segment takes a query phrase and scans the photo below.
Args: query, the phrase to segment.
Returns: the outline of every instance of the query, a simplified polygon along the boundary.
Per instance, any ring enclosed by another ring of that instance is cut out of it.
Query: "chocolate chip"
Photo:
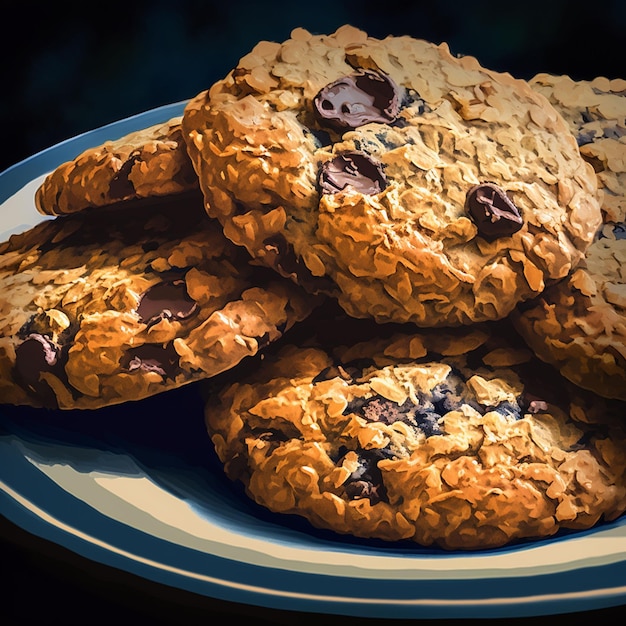
[[[318,183],[322,194],[334,194],[349,187],[359,193],[371,195],[379,193],[386,188],[388,182],[383,170],[382,165],[363,152],[352,151],[339,154],[332,159],[322,163],[318,177]]]
[[[474,186],[467,192],[465,208],[471,216],[476,224],[480,234],[487,240],[492,240],[499,237],[510,236],[522,228],[523,221],[517,208],[503,189],[492,183],[483,183]]]
[[[181,279],[158,283],[149,288],[141,297],[136,311],[141,321],[147,324],[152,325],[164,319],[173,319],[181,321],[187,319],[197,312],[199,306],[187,293],[185,280]]]
[[[344,77],[328,85],[319,91],[314,100],[315,111],[321,122],[340,129],[355,128],[371,122],[390,123],[394,121],[398,114],[400,106],[400,90],[393,80],[388,76],[380,73],[367,70],[363,70]]]
[[[16,378],[27,390],[35,395],[47,406],[56,407],[57,403],[55,394],[46,381],[40,378],[41,373],[51,373],[59,377],[64,377],[64,370],[61,355],[61,349],[46,336],[38,333],[32,333],[16,348],[15,373]]]
[[[155,372],[164,377],[174,379],[179,372],[179,356],[174,348],[173,344],[169,343],[164,346],[160,344],[144,344],[135,348],[130,349],[126,354],[121,366],[131,372],[138,370],[145,372]]]

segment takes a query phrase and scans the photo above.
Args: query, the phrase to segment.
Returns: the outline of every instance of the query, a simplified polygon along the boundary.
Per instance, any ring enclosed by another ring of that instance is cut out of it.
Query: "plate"
[[[23,407],[0,406],[0,513],[29,532],[63,546],[87,558],[157,582],[210,597],[262,607],[350,616],[397,618],[472,618],[547,615],[615,606],[626,603],[626,516],[584,532],[562,533],[552,538],[499,549],[467,553],[355,540],[312,529],[302,520],[277,516],[257,506],[225,478],[203,426],[201,386],[192,385],[144,400],[92,411],[44,411]],[[45,219],[34,208],[33,194],[47,172],[88,148],[182,114],[184,102],[161,107],[84,134],[36,154],[0,173],[0,241]]]

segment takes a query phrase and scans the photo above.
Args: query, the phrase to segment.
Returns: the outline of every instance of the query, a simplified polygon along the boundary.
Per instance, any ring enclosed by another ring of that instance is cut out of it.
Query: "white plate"
[[[550,539],[484,552],[452,552],[353,540],[310,529],[304,521],[276,516],[256,506],[224,477],[203,427],[202,404],[197,387],[193,385],[154,398],[90,412],[50,412],[21,407],[0,407],[0,513],[26,530],[92,559],[158,582],[211,597],[265,607],[366,617],[431,618],[522,616],[553,614],[626,604],[626,516],[585,532],[562,534]],[[89,132],[37,154],[0,174],[0,241],[45,219],[34,208],[33,193],[46,173],[87,148],[181,114],[185,103],[174,103]]]

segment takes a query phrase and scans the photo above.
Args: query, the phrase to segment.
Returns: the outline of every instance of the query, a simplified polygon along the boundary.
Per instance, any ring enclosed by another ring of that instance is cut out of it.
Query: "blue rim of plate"
[[[552,538],[489,551],[451,552],[356,541],[313,530],[297,521],[286,520],[263,511],[227,485],[217,465],[197,468],[184,451],[184,439],[178,451],[162,463],[154,459],[169,457],[160,446],[106,448],[89,429],[73,435],[74,415],[60,424],[40,426],[36,410],[0,406],[0,513],[24,530],[69,549],[82,556],[153,581],[209,597],[268,608],[376,618],[480,618],[536,616],[604,608],[626,604],[626,515],[583,532],[560,534]],[[163,106],[102,127],[53,146],[22,161],[0,173],[0,210],[24,206],[32,213],[33,182],[86,149],[183,114],[185,101]],[[141,410],[164,413],[187,402],[202,411],[192,385],[164,398],[141,400]],[[105,419],[117,420],[124,407],[100,411]],[[154,495],[156,504],[141,502],[145,490]],[[181,511],[180,523],[172,519],[172,511]],[[184,435],[197,442],[197,431]]]

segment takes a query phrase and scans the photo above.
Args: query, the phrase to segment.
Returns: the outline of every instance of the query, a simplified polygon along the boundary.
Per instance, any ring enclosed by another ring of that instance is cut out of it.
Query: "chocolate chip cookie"
[[[578,142],[582,156],[594,167],[603,193],[602,206],[605,221],[618,223],[626,220],[626,80],[598,77],[590,81],[581,80],[576,81],[567,76],[556,76],[543,73],[531,78],[530,85],[545,96],[567,121]]]
[[[206,216],[200,195],[194,200],[170,197],[166,200],[151,203],[121,218],[110,208],[47,220],[0,245],[0,403],[64,409],[91,409],[150,396],[222,372],[268,345],[311,312],[315,299],[271,270],[250,266],[247,253],[224,238],[220,224]]]
[[[414,542],[420,545],[465,550],[493,548],[520,541],[552,536],[564,529],[585,530],[602,521],[615,519],[626,511],[626,432],[623,418],[624,404],[603,401],[568,384],[555,370],[537,360],[506,322],[457,328],[394,333],[382,338],[375,332],[353,345],[318,340],[282,346],[264,359],[261,366],[209,397],[205,413],[207,428],[228,477],[243,484],[250,499],[276,513],[305,517],[314,527],[368,539]],[[339,324],[335,337],[344,336]]]
[[[581,157],[570,127],[547,100],[523,81],[483,68],[475,58],[454,56],[445,44],[438,45],[404,36],[376,39],[347,25],[330,35],[315,35],[297,28],[285,43],[261,42],[223,79],[189,101],[181,122],[189,154],[198,174],[208,213],[222,222],[226,235],[250,254],[310,291],[331,294],[352,317],[370,317],[379,322],[411,322],[424,327],[461,325],[503,318],[520,302],[541,293],[547,283],[563,278],[581,261],[601,222],[596,176],[591,166]]]
[[[35,201],[38,211],[46,215],[66,215],[90,208],[138,199],[166,196],[198,189],[197,177],[187,154],[181,131],[181,117],[176,117],[163,124],[159,124],[130,133],[118,139],[108,141],[99,146],[88,149],[72,160],[61,164],[50,173],[36,192]]]

